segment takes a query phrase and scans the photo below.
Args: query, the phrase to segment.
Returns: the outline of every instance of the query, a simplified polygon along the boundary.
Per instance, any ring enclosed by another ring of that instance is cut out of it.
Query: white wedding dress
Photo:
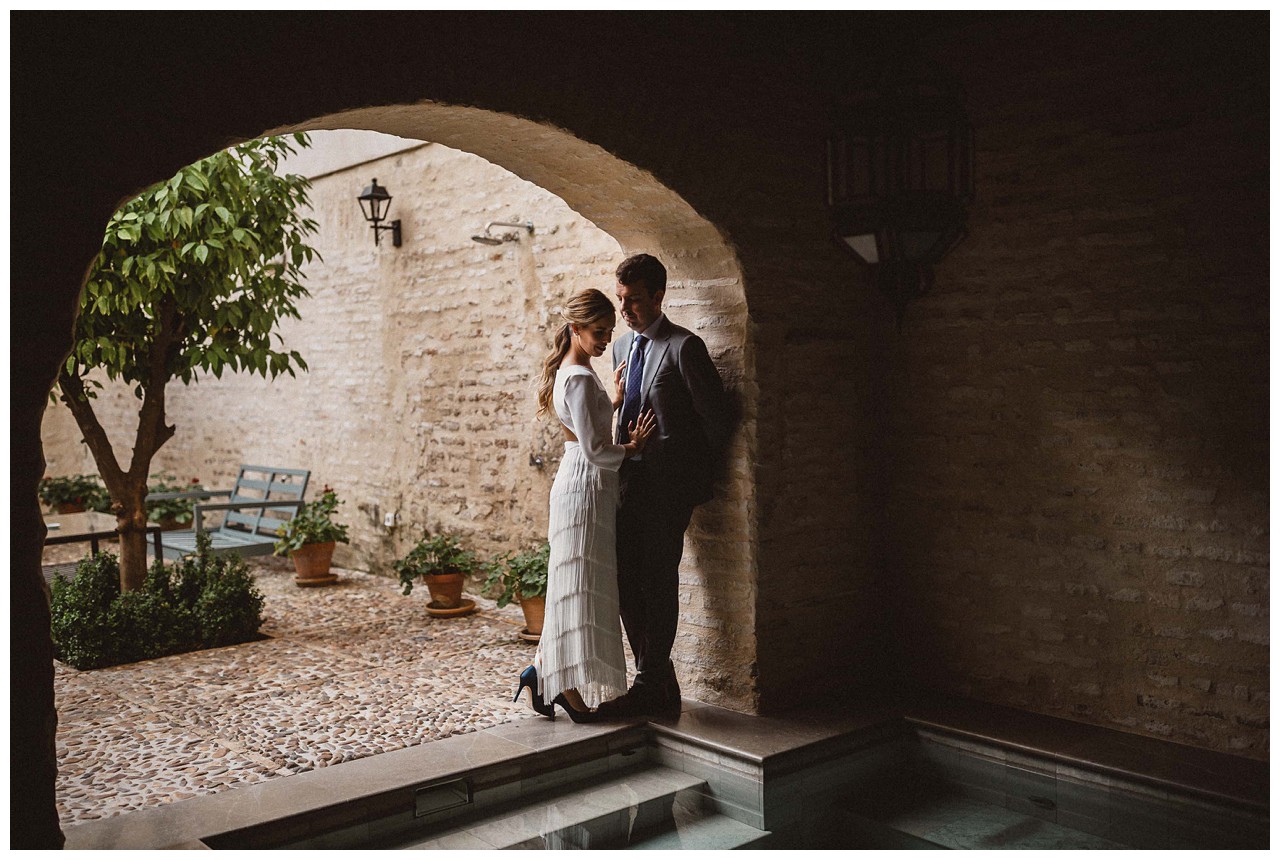
[[[552,395],[556,414],[580,441],[567,443],[551,490],[548,536],[550,544],[546,614],[536,660],[541,695],[548,702],[563,690],[576,689],[589,708],[620,695],[626,690],[626,671],[619,614],[615,538],[618,497],[618,470],[624,458],[624,447],[612,443],[612,403],[594,372],[587,367],[565,363],[557,372]]]

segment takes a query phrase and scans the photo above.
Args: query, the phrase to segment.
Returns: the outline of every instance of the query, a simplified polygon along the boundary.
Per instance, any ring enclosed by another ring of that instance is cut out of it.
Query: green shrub
[[[119,583],[119,560],[109,552],[81,561],[74,580],[57,577],[53,583],[52,630],[56,656],[76,669],[91,669],[206,648],[235,644],[253,639],[261,625],[264,600],[243,560],[236,555],[214,556],[209,553],[209,538],[200,535],[197,552],[168,568],[157,560],[149,570],[141,590],[122,593]]]
[[[112,640],[113,650],[111,665],[138,661],[172,654],[191,649],[190,640],[180,639],[174,620],[175,610],[162,596],[140,590],[120,593],[107,612],[105,625]]]
[[[120,595],[118,559],[112,554],[102,553],[80,562],[75,579],[69,581],[59,574],[52,583],[52,607],[51,630],[57,656],[64,662],[79,669],[98,668],[120,662],[115,638],[108,623],[108,617],[112,604]]]
[[[206,569],[205,584],[193,608],[202,641],[210,648],[246,641],[255,635],[262,621],[263,596],[256,588],[252,577],[243,561],[238,556],[213,559],[210,569]]]

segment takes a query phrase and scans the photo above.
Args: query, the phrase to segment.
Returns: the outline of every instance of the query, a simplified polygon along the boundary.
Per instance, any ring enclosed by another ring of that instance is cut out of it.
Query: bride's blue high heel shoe
[[[590,723],[595,722],[599,719],[599,715],[596,711],[590,710],[578,710],[571,705],[563,692],[555,697],[552,701],[552,706],[558,705],[566,711],[575,723]]]
[[[518,701],[522,692],[527,687],[530,691],[530,701],[533,708],[538,714],[545,716],[554,720],[555,716],[554,706],[545,703],[537,690],[537,672],[535,667],[531,665],[520,674],[518,689],[512,702]]]

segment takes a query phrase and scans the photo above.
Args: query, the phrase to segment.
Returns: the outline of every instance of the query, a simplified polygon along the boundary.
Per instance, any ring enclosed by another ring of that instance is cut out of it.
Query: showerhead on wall
[[[518,241],[520,235],[515,232],[508,232],[498,236],[489,235],[492,228],[498,226],[502,227],[521,228],[525,229],[529,234],[533,234],[534,226],[532,221],[518,222],[507,222],[493,221],[486,225],[483,234],[471,236],[472,240],[478,243],[496,246],[507,242]]]

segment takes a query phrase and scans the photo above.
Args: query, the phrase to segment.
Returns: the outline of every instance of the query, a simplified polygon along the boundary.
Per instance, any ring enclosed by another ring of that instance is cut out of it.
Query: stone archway
[[[697,512],[687,537],[681,597],[681,626],[674,656],[687,696],[742,711],[754,712],[759,704],[754,675],[741,669],[754,663],[754,596],[753,499],[747,455],[754,433],[754,402],[747,351],[747,313],[740,269],[734,254],[717,230],[674,192],[643,171],[559,129],[487,110],[425,104],[350,111],[272,132],[360,128],[476,154],[552,194],[619,243],[623,253],[653,252],[668,264],[670,278],[665,309],[677,321],[701,332],[745,418],[734,442],[718,499]],[[435,483],[399,475],[416,509],[421,514]],[[379,278],[399,280],[410,276],[401,256],[386,256]],[[186,412],[213,397],[255,397],[252,387],[239,391],[196,393]],[[364,235],[352,204],[352,221],[330,214],[340,232]],[[313,469],[325,461],[324,452],[307,448],[289,455],[308,459]],[[406,221],[406,235],[423,240],[430,226]],[[428,267],[440,243],[427,240],[427,258],[418,250],[418,265]],[[171,418],[192,427],[197,418],[171,409]],[[379,493],[365,492],[349,500],[348,516],[354,516],[359,499]],[[388,376],[363,366],[351,371],[375,379]],[[226,466],[212,461],[196,466],[193,475]],[[416,318],[419,329],[430,328],[437,314]],[[341,471],[332,474],[335,485],[358,476]],[[387,473],[373,482],[390,487],[398,478]],[[121,416],[131,410],[129,396],[115,406]],[[415,427],[414,436],[438,434],[443,430]],[[381,551],[391,549],[381,533],[373,539]],[[477,448],[471,470],[485,461]],[[466,195],[465,184],[454,182],[455,194]],[[520,438],[519,420],[507,430]],[[374,387],[369,395],[392,394]],[[529,351],[541,352],[541,338]],[[407,522],[419,526],[420,515]],[[401,212],[413,217],[401,202]]]
[[[469,107],[425,102],[350,110],[267,131],[273,133],[343,128],[368,130],[432,142],[476,154],[545,189],[618,241],[624,253],[652,252],[667,264],[670,280],[665,308],[677,319],[700,333],[740,407],[741,421],[730,450],[717,500],[698,510],[687,535],[681,579],[681,619],[674,658],[688,697],[738,710],[755,713],[760,703],[754,675],[741,669],[755,664],[755,623],[756,565],[754,480],[750,463],[754,461],[756,403],[743,272],[733,249],[718,229],[654,176],[561,129],[508,114]]]

